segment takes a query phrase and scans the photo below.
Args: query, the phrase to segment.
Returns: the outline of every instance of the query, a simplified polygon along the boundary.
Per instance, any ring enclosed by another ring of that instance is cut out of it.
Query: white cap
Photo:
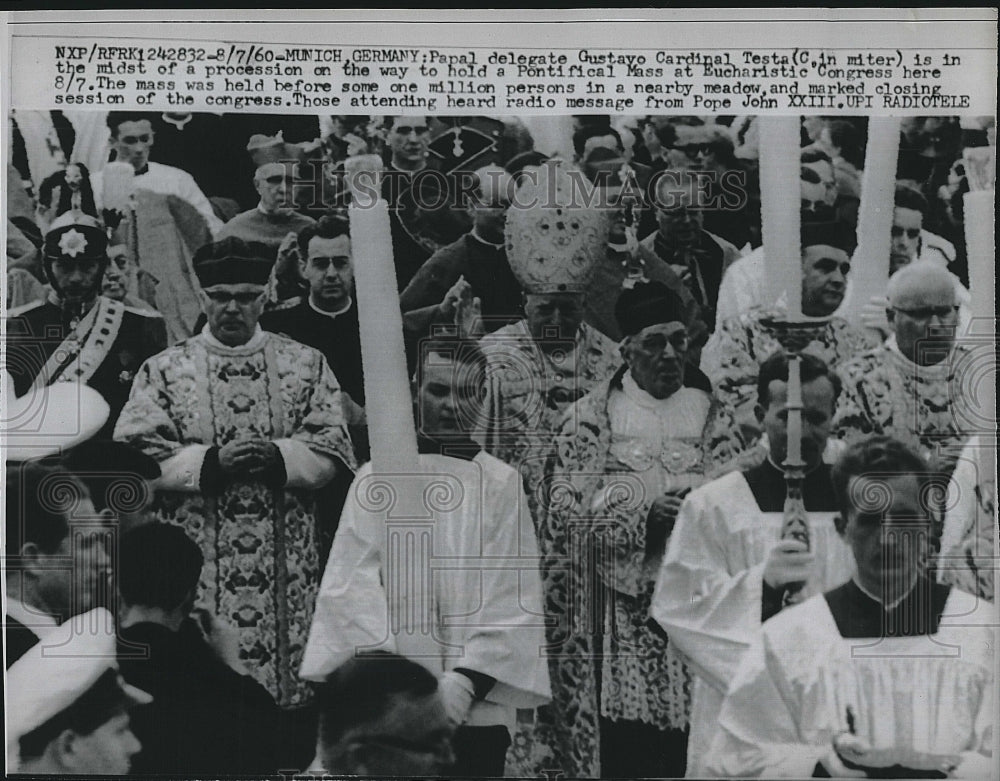
[[[13,379],[5,369],[3,373],[3,410],[0,426],[7,461],[22,461],[48,456],[87,440],[99,431],[110,415],[110,408],[102,395],[85,384],[74,382],[57,382],[47,386],[34,387],[20,397],[15,396]]]
[[[7,750],[9,770],[16,770],[20,739],[42,725],[77,701],[109,670],[118,670],[114,619],[107,609],[97,608],[79,616],[75,616],[50,633],[15,662],[7,672]],[[127,684],[119,677],[118,683],[123,700],[135,704],[146,704],[152,701],[151,695]]]

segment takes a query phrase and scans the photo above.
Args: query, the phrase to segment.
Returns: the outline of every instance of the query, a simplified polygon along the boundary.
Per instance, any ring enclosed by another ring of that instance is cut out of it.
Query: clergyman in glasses
[[[263,245],[230,238],[201,247],[193,259],[207,324],[200,333],[151,358],[141,368],[114,435],[159,460],[161,472],[153,511],[158,520],[179,525],[200,545],[205,559],[199,594],[201,605],[239,627],[240,660],[284,709],[305,709],[312,695],[297,675],[321,571],[314,505],[316,492],[342,471],[355,469],[355,457],[345,425],[340,386],[320,352],[259,327],[271,262]]]

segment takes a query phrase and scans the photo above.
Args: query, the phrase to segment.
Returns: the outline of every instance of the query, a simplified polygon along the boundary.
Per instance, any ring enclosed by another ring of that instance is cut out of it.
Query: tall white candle
[[[760,138],[759,150],[763,248],[769,302],[775,304],[784,299],[789,319],[801,318],[800,190],[799,183],[800,157],[800,125],[798,116],[762,116],[758,118]]]
[[[857,247],[852,261],[851,276],[852,294],[846,307],[840,314],[850,322],[859,322],[862,310],[872,295],[884,295],[888,284],[896,173],[899,145],[900,119],[886,116],[873,117],[869,119],[865,164],[861,180],[861,192],[857,229]]]
[[[352,196],[349,217],[363,362],[367,417],[373,467],[376,472],[410,471],[416,468],[417,458],[416,432],[406,362],[387,203],[379,194],[378,175],[382,168],[381,159],[374,155],[362,155],[347,159],[345,167]]]

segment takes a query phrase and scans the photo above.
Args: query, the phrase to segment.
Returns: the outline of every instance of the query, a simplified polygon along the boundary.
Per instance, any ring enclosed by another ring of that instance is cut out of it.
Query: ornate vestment
[[[978,377],[975,366],[979,357],[967,346],[957,343],[941,362],[926,366],[918,365],[901,355],[893,336],[885,344],[856,356],[838,367],[843,383],[843,391],[838,401],[834,427],[842,439],[851,442],[875,434],[884,434],[901,440],[925,454],[939,456],[938,460],[949,472],[953,468],[955,459],[968,438],[985,424],[983,416],[970,407],[969,401],[978,397],[974,385]]]
[[[686,726],[689,707],[689,674],[662,636],[648,627],[648,612],[663,542],[647,544],[647,515],[658,492],[693,486],[728,468],[737,468],[742,445],[730,414],[704,391],[686,387],[674,394],[676,409],[663,420],[665,435],[653,449],[633,424],[646,419],[640,414],[632,417],[620,407],[624,369],[567,410],[555,432],[555,445],[546,463],[538,495],[546,500],[537,517],[546,605],[553,704],[539,711],[534,734],[516,734],[514,752],[527,767],[518,770],[532,774],[549,769],[561,770],[569,777],[600,776],[599,718],[639,721],[661,728]]]
[[[533,507],[535,498],[532,493],[541,475],[543,461],[550,448],[552,432],[566,408],[587,394],[597,383],[610,377],[622,362],[617,344],[587,324],[581,325],[576,341],[550,353],[543,351],[532,337],[524,319],[484,337],[480,343],[487,360],[487,410],[490,419],[486,447],[490,453],[521,470]]]
[[[780,308],[751,310],[720,324],[717,332],[703,350],[701,368],[712,382],[720,397],[735,409],[740,423],[753,419],[752,411],[757,399],[756,385],[760,365],[781,348],[777,338],[763,326],[761,321],[769,317],[786,317],[787,313]],[[865,350],[875,346],[875,338],[838,317],[831,317],[820,337],[807,344],[804,351],[821,359],[829,367],[835,367]]]
[[[333,477],[338,464],[353,469],[356,462],[344,424],[341,396],[336,380],[319,351],[259,329],[247,344],[233,348],[223,346],[206,331],[176,345],[144,363],[114,435],[160,461],[161,471],[154,510],[160,520],[180,525],[201,546],[205,559],[199,591],[200,603],[240,628],[240,653],[252,673],[284,707],[305,702],[309,692],[297,673],[307,635],[322,566],[313,507],[314,492]],[[209,481],[205,464],[209,451],[237,439],[261,438],[276,443],[284,465],[283,480]]]

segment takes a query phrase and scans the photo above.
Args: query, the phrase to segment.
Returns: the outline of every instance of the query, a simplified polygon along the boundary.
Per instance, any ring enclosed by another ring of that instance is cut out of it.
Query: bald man
[[[484,325],[488,333],[522,318],[520,287],[509,266],[504,245],[504,230],[507,209],[513,196],[514,180],[501,166],[486,166],[475,171],[475,187],[471,190],[467,206],[473,225],[472,229],[457,240],[435,252],[419,270],[400,295],[406,328],[418,336],[427,333],[432,324],[452,321],[458,299],[467,293],[480,299]]]
[[[839,369],[844,387],[834,424],[839,435],[849,442],[874,434],[888,435],[917,447],[925,456],[936,455],[951,463],[973,431],[968,426],[978,418],[967,410],[972,352],[968,346],[955,341],[959,310],[952,275],[935,262],[918,261],[902,268],[889,279],[887,315],[891,334],[886,342],[843,363]]]

